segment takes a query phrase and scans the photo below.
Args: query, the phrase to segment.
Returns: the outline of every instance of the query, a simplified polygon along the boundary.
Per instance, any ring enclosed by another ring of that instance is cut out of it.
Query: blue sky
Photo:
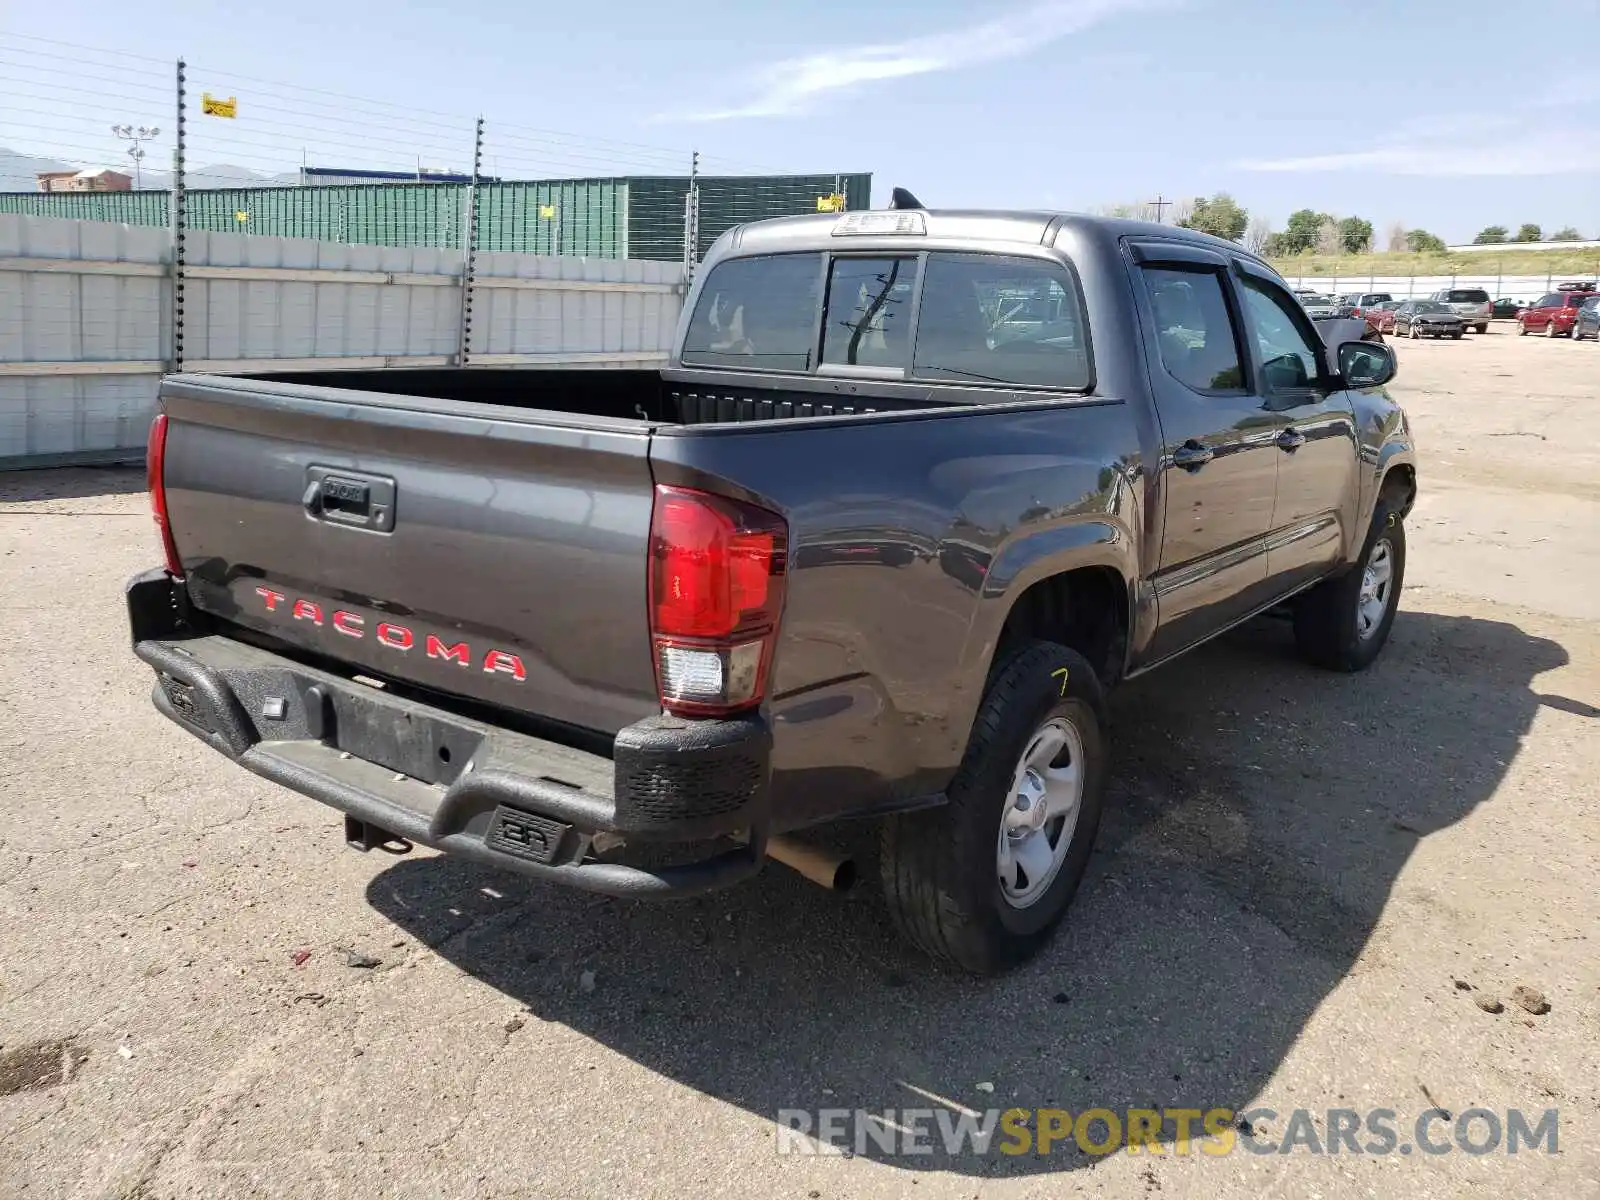
[[[197,90],[217,70],[275,81],[268,98],[316,87],[441,115],[427,130],[445,139],[443,115],[484,112],[505,172],[520,171],[553,144],[526,128],[566,131],[564,173],[670,165],[644,147],[698,148],[722,161],[789,171],[873,171],[881,204],[893,184],[909,185],[927,204],[1073,208],[1226,191],[1277,227],[1299,206],[1428,228],[1454,242],[1487,224],[1532,221],[1600,237],[1600,0],[1565,0],[1549,14],[1519,22],[1506,4],[1466,0],[1366,4],[1241,0],[1071,0],[973,5],[940,0],[753,2],[608,0],[604,5],[523,5],[396,0],[380,6],[285,0],[258,9],[183,0],[11,0],[0,12],[0,56],[14,63],[33,44],[4,35],[30,35],[195,63]],[[360,146],[364,127],[398,144],[410,126],[328,98],[316,103],[330,153]],[[0,145],[36,152],[54,131],[25,111],[48,93],[30,92],[7,113],[5,67],[0,65]],[[296,133],[288,110],[254,148],[263,161]],[[250,106],[254,84],[217,73],[217,82]],[[495,143],[496,122],[525,129]],[[198,148],[209,158],[229,157],[221,143]]]

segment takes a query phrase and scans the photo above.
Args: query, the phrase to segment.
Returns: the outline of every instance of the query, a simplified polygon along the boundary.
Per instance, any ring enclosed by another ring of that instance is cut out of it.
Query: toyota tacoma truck
[[[795,862],[795,832],[846,818],[877,818],[887,910],[912,943],[961,970],[992,973],[1035,952],[1061,920],[1091,856],[1109,769],[1106,693],[1267,609],[1286,607],[1305,658],[1335,672],[1364,669],[1386,644],[1402,585],[1416,465],[1406,418],[1384,389],[1397,367],[1390,347],[1364,339],[1328,344],[1279,275],[1239,245],[1167,226],[1053,213],[932,211],[903,207],[755,222],[722,235],[697,274],[665,369],[393,370],[165,378],[148,446],[149,488],[165,562],[127,586],[134,653],[153,669],[159,712],[249,770],[338,809],[355,847],[422,845],[543,880],[620,896],[682,896],[747,880],[772,856]]]

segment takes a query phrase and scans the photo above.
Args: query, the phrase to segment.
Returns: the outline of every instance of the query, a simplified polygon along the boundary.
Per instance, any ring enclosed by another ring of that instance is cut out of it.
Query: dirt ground
[[[1333,678],[1300,665],[1282,622],[1265,620],[1120,693],[1115,704],[1116,777],[1096,859],[1066,927],[1038,962],[994,982],[966,982],[935,972],[892,937],[874,887],[836,897],[774,867],[748,886],[698,901],[652,906],[566,893],[430,855],[352,854],[331,811],[243,772],[156,716],[148,671],[128,653],[120,584],[158,557],[138,472],[77,470],[0,477],[0,975],[0,1195],[16,1197],[321,1196],[1001,1197],[1057,1195],[1259,1197],[1600,1196],[1600,654],[1600,345],[1516,338],[1500,325],[1464,342],[1400,343],[1399,393],[1415,420],[1423,460],[1403,608],[1384,658],[1366,675]],[[1559,1152],[1409,1154],[1191,1153],[1027,1154],[780,1156],[774,1132],[779,1109],[902,1108],[946,1101],[966,1107],[1274,1109],[1252,1125],[1270,1149],[1296,1109],[1395,1109],[1402,1143],[1426,1109],[1559,1110]],[[1518,984],[1543,991],[1551,1011],[1536,1016],[1511,1001]]]

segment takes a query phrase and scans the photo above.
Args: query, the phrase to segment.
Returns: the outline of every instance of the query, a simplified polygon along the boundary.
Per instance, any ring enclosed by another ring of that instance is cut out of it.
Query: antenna
[[[910,209],[922,210],[924,206],[909,190],[899,187],[895,187],[892,192],[889,208],[893,210]]]

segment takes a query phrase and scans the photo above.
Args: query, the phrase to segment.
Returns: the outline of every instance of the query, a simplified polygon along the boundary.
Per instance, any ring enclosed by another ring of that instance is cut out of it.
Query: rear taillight
[[[178,578],[182,578],[183,573],[170,526],[164,482],[164,471],[168,418],[164,412],[159,412],[151,424],[147,445],[147,486],[155,522],[159,532],[165,556],[167,572]]]
[[[723,716],[760,705],[765,694],[785,592],[788,532],[784,518],[766,509],[695,490],[658,485],[655,490],[649,553],[649,603],[653,653],[659,697],[665,711],[688,716]]]
[[[1352,309],[1352,317],[1359,318],[1363,316],[1363,310],[1358,306]]]

